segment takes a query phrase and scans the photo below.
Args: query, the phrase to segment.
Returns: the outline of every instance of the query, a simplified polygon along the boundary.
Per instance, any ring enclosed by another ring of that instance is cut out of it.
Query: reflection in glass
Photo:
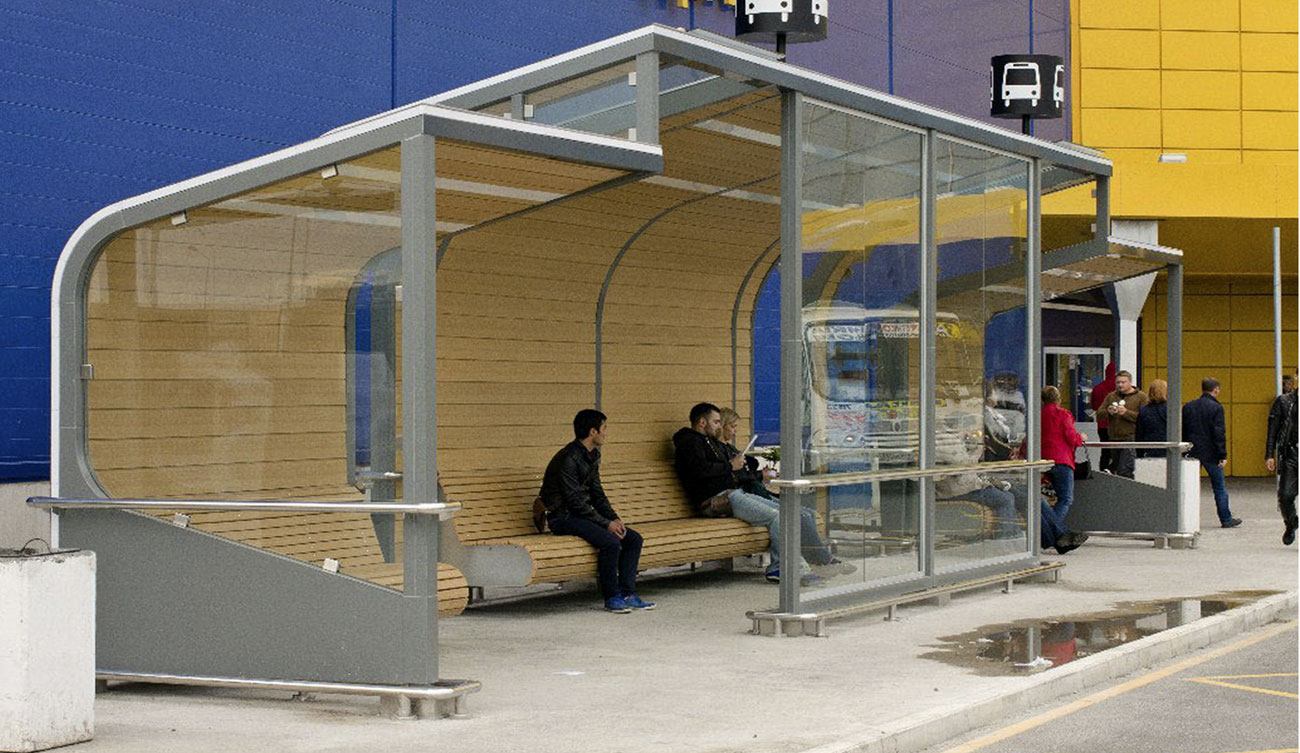
[[[937,354],[936,465],[967,465],[1020,458],[1027,427],[1025,285],[1027,241],[1027,161],[956,142],[936,138],[936,238],[938,249]],[[942,569],[1025,550],[1026,475],[963,473],[936,478],[936,565]]]
[[[916,467],[919,443],[919,320],[917,311],[920,258],[919,233],[921,135],[831,107],[809,103],[805,106],[803,212],[803,336],[806,360],[804,473],[814,474]],[[909,480],[836,487],[804,496],[841,559],[859,566],[858,572],[833,576],[828,587],[917,574],[920,486]]]

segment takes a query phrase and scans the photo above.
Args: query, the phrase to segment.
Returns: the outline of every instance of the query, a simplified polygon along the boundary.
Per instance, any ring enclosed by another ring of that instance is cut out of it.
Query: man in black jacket
[[[726,452],[720,439],[722,424],[720,407],[709,403],[699,403],[689,413],[690,426],[680,429],[673,437],[676,471],[689,499],[703,515],[710,517],[732,516],[751,524],[767,527],[769,532],[771,563],[764,576],[771,582],[779,582],[781,575],[781,559],[779,525],[780,507],[778,502],[742,490],[745,478],[745,456],[741,453],[731,454]],[[801,537],[804,549],[815,564],[826,569],[829,575],[845,574],[857,569],[835,558],[818,534],[815,516],[805,508],[801,520]],[[799,574],[804,586],[823,584],[825,578],[813,572],[801,555],[789,569]]]
[[[599,476],[600,450],[606,435],[606,416],[597,410],[585,409],[577,413],[573,422],[575,440],[564,447],[552,458],[545,471],[540,496],[545,506],[548,525],[554,535],[578,535],[597,549],[598,580],[607,611],[618,613],[652,609],[656,604],[641,600],[634,590],[643,540],[640,534],[624,525],[612,507],[602,487]]]
[[[1277,415],[1270,414],[1269,430],[1266,442],[1266,467],[1278,474],[1278,504],[1285,526],[1282,541],[1286,546],[1294,542],[1297,526],[1297,487],[1298,473],[1297,442],[1299,438],[1297,414],[1298,396],[1294,388],[1286,391],[1284,386],[1284,392],[1274,403]]]
[[[1216,379],[1208,377],[1202,380],[1203,395],[1182,406],[1182,440],[1193,445],[1188,454],[1200,461],[1210,479],[1215,499],[1218,516],[1222,527],[1229,528],[1240,525],[1242,521],[1231,514],[1225,482],[1223,467],[1226,461],[1226,436],[1224,410],[1217,398],[1220,393],[1220,384]]]

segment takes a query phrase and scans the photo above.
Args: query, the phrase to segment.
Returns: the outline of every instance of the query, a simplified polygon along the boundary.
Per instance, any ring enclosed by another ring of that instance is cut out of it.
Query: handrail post
[[[436,413],[435,386],[436,245],[435,230],[435,138],[422,133],[408,138],[401,143],[402,284],[403,288],[402,365],[403,415],[403,499],[407,502],[435,502],[437,498]],[[409,675],[400,681],[436,683],[438,676],[437,625],[437,584],[439,521],[436,516],[405,515],[404,520],[404,593],[415,600],[407,616],[415,654],[409,657]]]

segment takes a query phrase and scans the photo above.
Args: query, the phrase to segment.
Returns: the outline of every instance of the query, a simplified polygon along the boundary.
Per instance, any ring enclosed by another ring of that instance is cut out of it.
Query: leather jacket
[[[539,496],[546,507],[548,519],[554,520],[572,516],[583,518],[604,527],[619,517],[612,507],[601,485],[599,474],[600,451],[597,447],[590,452],[576,439],[557,452],[546,468]]]

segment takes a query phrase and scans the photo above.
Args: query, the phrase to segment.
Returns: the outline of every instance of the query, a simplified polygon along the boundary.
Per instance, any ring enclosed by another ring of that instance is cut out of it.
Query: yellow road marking
[[[1213,676],[1205,676],[1198,679],[1217,680],[1244,679],[1263,678],[1292,677],[1296,677],[1298,673],[1271,673],[1267,674],[1253,674],[1235,675]]]
[[[1299,622],[1294,620],[1267,629],[1257,634],[1199,656],[1175,664],[1123,683],[1001,729],[975,740],[948,749],[943,753],[970,753],[1102,702],[1219,657],[1257,643],[1294,628]]]
[[[1293,693],[1260,688],[1244,685],[1205,678],[1184,678],[1186,681],[1219,686],[1234,689],[1274,695],[1295,699],[1300,699],[1300,695]]]

